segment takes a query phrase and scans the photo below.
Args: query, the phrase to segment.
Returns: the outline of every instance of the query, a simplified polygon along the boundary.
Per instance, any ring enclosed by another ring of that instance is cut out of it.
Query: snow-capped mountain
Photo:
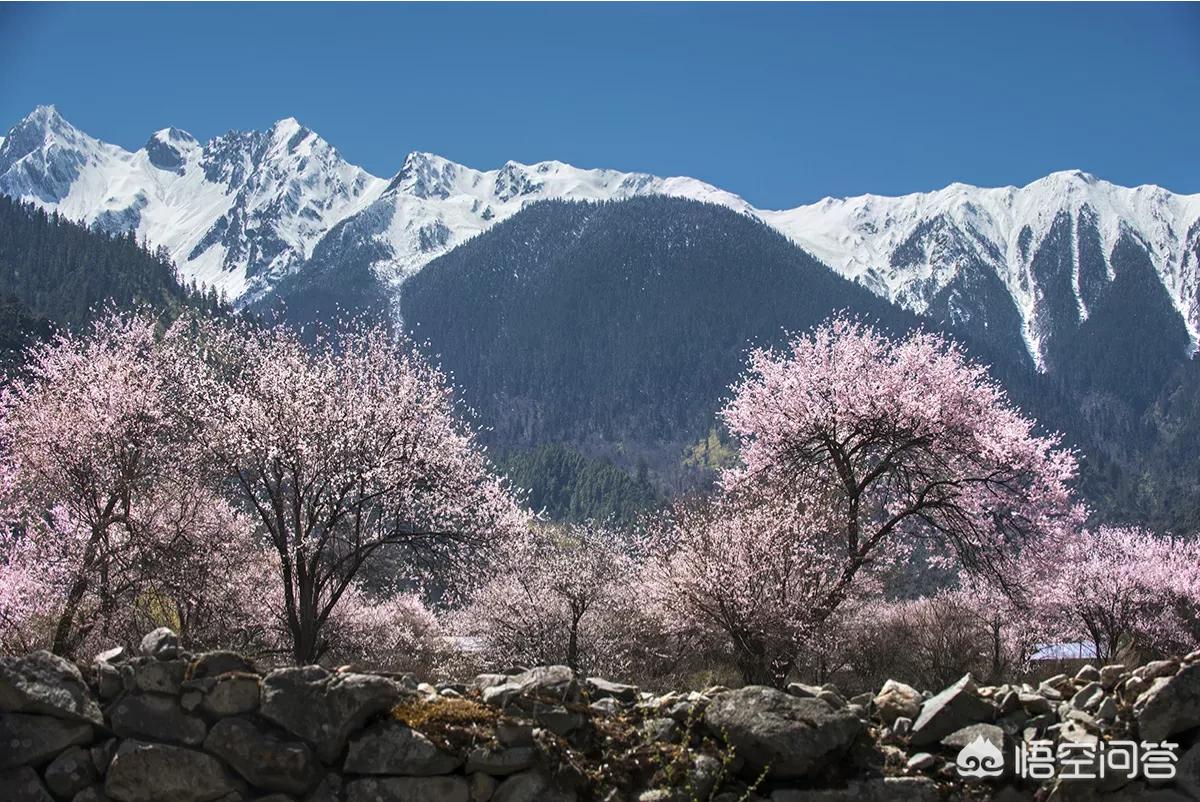
[[[1021,337],[1037,364],[1045,364],[1055,337],[1082,324],[1121,272],[1135,270],[1146,261],[1194,340],[1200,327],[1200,195],[1176,195],[1158,186],[1120,187],[1079,171],[1057,172],[1024,187],[980,188],[957,183],[939,191],[896,197],[867,196],[826,200],[789,210],[759,213],[762,218],[836,270],[908,309],[969,327],[1003,325],[1005,313],[1016,312]],[[997,308],[996,301],[1011,298],[1011,309]]]
[[[580,169],[554,161],[525,166],[511,161],[498,170],[477,171],[427,153],[411,153],[392,180],[377,178],[343,160],[331,145],[293,119],[281,120],[265,132],[230,132],[201,145],[187,132],[170,127],[154,133],[142,148],[133,152],[96,140],[69,124],[53,106],[41,106],[16,125],[0,143],[0,191],[110,231],[134,231],[156,247],[166,247],[186,279],[219,288],[232,299],[256,300],[313,256],[320,239],[336,231],[322,261],[361,258],[352,246],[369,249],[372,268],[389,284],[399,281],[433,258],[539,199],[554,198],[597,200],[620,199],[641,194],[669,194],[728,205],[750,213],[750,205],[734,195],[690,178],[660,178],[644,174]]]
[[[279,277],[311,255],[312,247],[333,225],[374,201],[387,183],[344,161],[332,146],[293,119],[283,119],[266,132],[231,132],[202,145],[186,132],[171,127],[152,134],[144,146],[133,152],[96,140],[69,124],[53,106],[42,106],[17,124],[0,145],[0,193],[38,203],[68,217],[111,231],[133,231],[156,247],[166,247],[186,278],[221,289],[232,299],[267,291]]]
[[[137,152],[100,142],[68,124],[53,107],[39,107],[0,140],[0,191],[111,231],[132,230],[155,246],[166,247],[184,275],[247,303],[266,298],[287,278],[332,277],[353,270],[372,276],[372,291],[393,295],[398,285],[428,262],[540,199],[619,200],[642,195],[665,195],[719,204],[765,221],[838,272],[903,307],[965,330],[1004,349],[1025,352],[1040,368],[1052,367],[1057,347],[1116,294],[1133,292],[1120,283],[1142,275],[1136,294],[1161,294],[1186,327],[1194,348],[1200,328],[1200,195],[1177,195],[1157,186],[1120,187],[1077,171],[1055,173],[1023,187],[979,188],[957,183],[939,191],[896,197],[867,196],[823,201],[783,211],[757,210],[740,197],[695,179],[578,168],[556,161],[479,171],[428,153],[410,153],[391,180],[375,177],[345,161],[329,143],[290,118],[263,132],[231,132],[202,144],[175,127],[157,131]]]

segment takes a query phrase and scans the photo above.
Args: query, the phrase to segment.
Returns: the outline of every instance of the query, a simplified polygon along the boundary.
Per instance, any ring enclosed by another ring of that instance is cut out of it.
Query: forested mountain
[[[921,320],[840,277],[755,218],[717,206],[670,198],[640,198],[612,203],[542,202],[435,260],[405,284],[399,311],[409,332],[440,357],[501,448],[524,448],[547,443],[570,443],[587,453],[611,456],[628,471],[645,459],[659,484],[675,490],[707,475],[686,452],[709,435],[715,411],[742,367],[747,347],[782,342],[785,330],[802,331],[840,310],[865,317],[894,334],[932,325],[964,345],[973,358],[990,366],[1015,401],[1051,430],[1060,430],[1084,456],[1080,485],[1107,519],[1144,520],[1180,532],[1196,525],[1199,497],[1193,488],[1200,423],[1200,373],[1188,356],[1187,332],[1136,249],[1113,260],[1122,266],[1078,330],[1064,334],[1056,353],[1068,355],[1059,371],[1037,371],[1032,361],[977,336],[971,325]]]
[[[646,464],[641,462],[632,476],[607,460],[589,458],[575,450],[560,444],[549,444],[530,449],[511,452],[497,461],[497,469],[508,477],[513,486],[526,492],[526,501],[531,509],[553,520],[581,522],[589,520],[608,521],[618,525],[633,523],[639,514],[650,511],[662,504],[663,498],[650,481]]]
[[[151,254],[130,233],[111,235],[83,226],[29,204],[0,196],[0,295],[10,299],[4,306],[14,318],[44,318],[61,325],[76,326],[90,319],[99,307],[110,302],[121,308],[143,305],[174,312],[184,307],[213,311],[223,306],[214,289],[204,294],[182,284],[170,259],[161,251]]]
[[[722,396],[743,365],[748,346],[780,343],[786,330],[803,330],[842,308],[875,320],[890,330],[908,330],[919,320],[827,269],[762,222],[719,206],[669,198],[639,198],[613,203],[546,202],[535,205],[431,263],[403,286],[400,309],[405,328],[439,355],[498,442],[511,447],[553,442],[629,444],[657,452],[651,461],[659,467],[667,453],[677,462],[683,445],[706,435]],[[640,456],[633,447],[626,459]]]

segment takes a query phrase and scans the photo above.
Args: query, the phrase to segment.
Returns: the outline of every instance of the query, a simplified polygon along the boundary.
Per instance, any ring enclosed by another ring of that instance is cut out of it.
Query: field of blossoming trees
[[[736,447],[736,458],[708,493],[682,498],[631,523],[552,524],[538,519],[494,466],[443,373],[411,345],[381,330],[352,324],[320,336],[194,313],[166,325],[142,313],[111,313],[83,329],[32,345],[6,380],[0,408],[0,652],[86,656],[168,625],[192,651],[226,646],[274,663],[358,664],[451,677],[504,666],[563,664],[579,671],[648,683],[720,681],[775,686],[840,676],[848,687],[876,687],[883,677],[935,686],[969,671],[994,680],[1025,671],[1036,650],[1050,643],[1086,643],[1100,661],[1187,653],[1200,637],[1200,551],[1195,543],[1097,522],[1073,490],[1078,457],[1013,406],[999,386],[953,344],[929,332],[893,339],[850,317],[834,317],[780,348],[753,351],[719,418]]]

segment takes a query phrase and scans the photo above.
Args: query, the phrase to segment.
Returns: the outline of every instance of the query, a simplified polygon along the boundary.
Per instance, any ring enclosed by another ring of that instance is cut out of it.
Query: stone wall
[[[980,687],[969,676],[933,695],[890,680],[879,692],[846,699],[832,686],[791,685],[787,692],[758,687],[654,695],[626,685],[576,676],[563,666],[478,676],[471,684],[426,685],[409,676],[333,671],[315,666],[259,671],[251,661],[230,652],[184,654],[170,630],[147,634],[137,655],[114,648],[81,667],[44,652],[0,659],[0,802],[192,802],[258,800],[265,802],[717,802],[927,802],[956,799],[1152,800],[1170,802],[1200,799],[1200,654],[1126,670],[1120,666],[1091,667],[1040,684]],[[1152,786],[1138,778],[1033,781],[1014,778],[1011,764],[998,777],[963,779],[954,762],[968,744],[991,744],[1006,757],[1020,741],[1096,744],[1116,739],[1178,742],[1178,777]]]

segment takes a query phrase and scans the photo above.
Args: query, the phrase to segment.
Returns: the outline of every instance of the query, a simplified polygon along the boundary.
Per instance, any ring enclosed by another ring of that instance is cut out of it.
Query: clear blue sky
[[[95,136],[134,149],[152,130],[174,124],[204,139],[232,128],[258,128],[292,115],[327,138],[349,159],[384,177],[396,172],[408,150],[430,150],[481,169],[516,160],[562,159],[573,164],[696,176],[743,195],[758,206],[784,207],[830,195],[908,192],[936,188],[956,180],[985,185],[1020,184],[1057,169],[1082,168],[1121,184],[1159,183],[1177,191],[1200,193],[1200,5],[612,5],[86,5],[0,5],[0,127],[6,128],[39,103],[56,103],[65,117]]]

